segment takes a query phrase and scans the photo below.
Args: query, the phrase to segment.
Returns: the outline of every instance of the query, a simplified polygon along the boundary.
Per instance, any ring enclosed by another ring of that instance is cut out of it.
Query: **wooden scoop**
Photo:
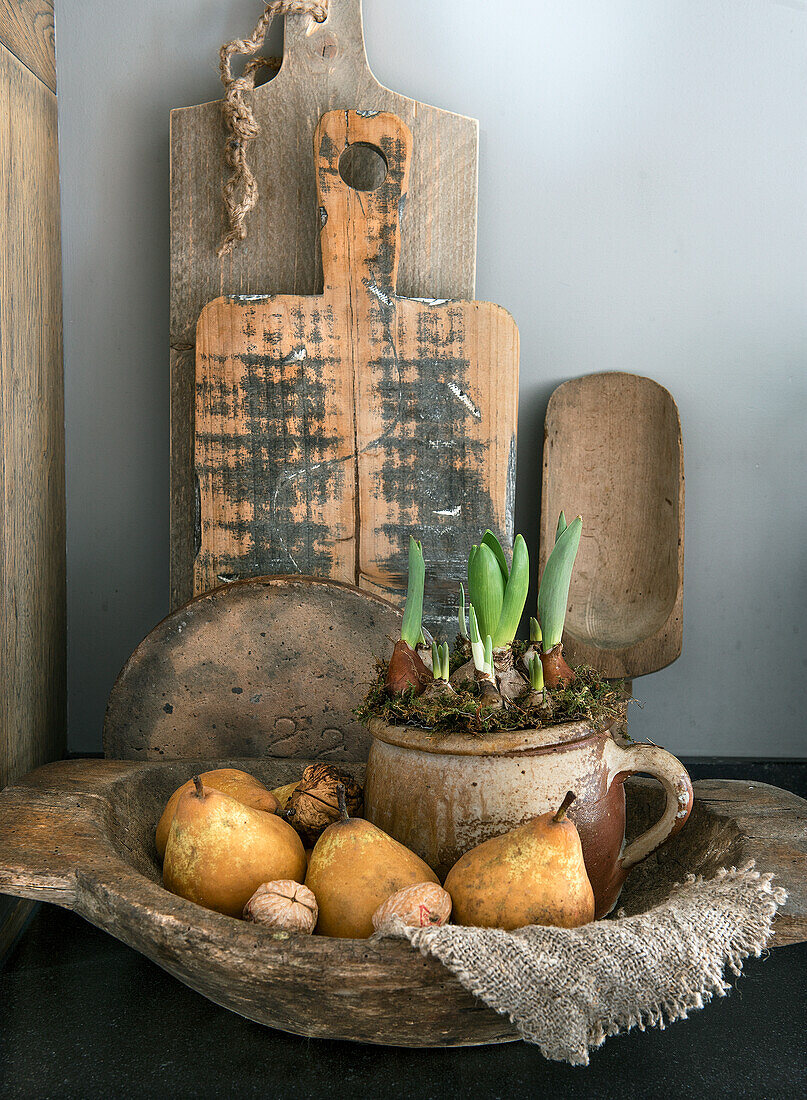
[[[564,639],[565,655],[574,662],[590,664],[606,676],[631,678],[656,671],[674,661],[681,653],[684,526],[684,480],[682,438],[678,409],[669,392],[651,379],[623,372],[606,372],[568,381],[554,391],[546,413],[540,534],[541,570],[552,548],[559,512],[564,509],[567,519],[583,515],[583,534],[570,588]]]

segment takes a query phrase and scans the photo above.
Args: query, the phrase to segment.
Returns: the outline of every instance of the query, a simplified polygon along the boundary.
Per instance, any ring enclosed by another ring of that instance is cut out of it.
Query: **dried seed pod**
[[[279,807],[276,813],[282,813],[288,804],[291,795],[298,784],[298,780],[273,789],[271,793],[276,797]]]
[[[257,889],[245,906],[243,912],[243,918],[275,929],[290,932],[308,934],[312,934],[318,918],[318,908],[315,896],[309,888],[302,884],[292,880],[279,880],[262,884]]]
[[[302,837],[307,847],[312,846],[326,827],[340,819],[337,791],[338,783],[344,784],[348,811],[351,817],[359,817],[363,804],[362,789],[354,779],[332,764],[319,763],[310,765],[304,770],[302,778],[291,795],[283,815]]]
[[[452,902],[451,896],[441,887],[435,883],[424,882],[404,888],[393,894],[377,908],[372,918],[373,927],[378,931],[393,917],[399,917],[406,925],[414,927],[441,926],[447,922],[451,914]]]

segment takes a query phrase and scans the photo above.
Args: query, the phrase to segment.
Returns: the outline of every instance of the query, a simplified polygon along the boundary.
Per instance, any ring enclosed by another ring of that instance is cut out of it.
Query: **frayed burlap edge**
[[[598,921],[576,929],[533,926],[513,932],[448,925],[441,928],[409,928],[396,917],[379,934],[406,939],[424,955],[438,958],[458,979],[462,986],[512,1022],[523,1039],[538,1046],[546,1058],[587,1066],[590,1052],[611,1036],[637,1028],[664,1027],[731,990],[725,976],[726,967],[737,977],[748,955],[760,956],[770,937],[774,916],[787,897],[785,890],[772,885],[773,874],[759,872],[752,861],[739,868],[723,869],[710,879],[689,875],[664,902],[641,914]]]

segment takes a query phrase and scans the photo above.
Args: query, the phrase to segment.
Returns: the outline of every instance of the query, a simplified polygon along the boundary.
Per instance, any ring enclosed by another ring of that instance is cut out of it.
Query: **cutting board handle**
[[[283,63],[284,77],[289,75],[308,80],[320,75],[333,73],[337,68],[353,73],[357,84],[368,77],[375,83],[366,58],[362,19],[362,0],[329,0],[327,18],[320,24],[311,14],[289,12],[285,17],[283,49]]]
[[[412,133],[398,117],[390,113],[339,110],[326,113],[319,122],[314,137],[324,286],[326,290],[345,291],[352,287],[371,293],[383,304],[386,296],[395,293],[400,249],[399,213],[407,193],[412,146]]]

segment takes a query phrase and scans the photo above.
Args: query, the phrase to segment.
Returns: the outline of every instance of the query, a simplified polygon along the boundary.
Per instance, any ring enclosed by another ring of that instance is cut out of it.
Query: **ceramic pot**
[[[503,731],[487,737],[452,735],[439,737],[417,728],[392,726],[373,718],[369,725],[373,737],[365,779],[365,816],[424,859],[443,880],[459,856],[483,841],[506,832],[551,809],[555,810],[570,789],[577,796],[569,812],[580,834],[586,866],[596,900],[596,916],[603,916],[613,908],[629,870],[684,826],[693,805],[692,785],[684,766],[661,747],[614,739],[611,726],[574,722],[528,731]],[[664,812],[658,822],[625,847],[625,778],[636,773],[648,774],[662,782],[666,796]]]

